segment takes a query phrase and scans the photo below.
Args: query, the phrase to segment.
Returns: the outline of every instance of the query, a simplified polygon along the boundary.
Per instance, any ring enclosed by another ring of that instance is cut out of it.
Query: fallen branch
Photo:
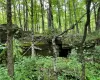
[[[24,52],[23,56],[30,50],[32,46],[31,46]],[[41,48],[34,46],[34,49],[41,50],[43,50]]]

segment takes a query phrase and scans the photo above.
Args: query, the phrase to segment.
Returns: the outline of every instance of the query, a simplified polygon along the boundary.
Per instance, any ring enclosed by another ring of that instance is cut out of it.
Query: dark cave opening
[[[67,56],[71,53],[71,49],[73,48],[69,47],[62,47],[62,49],[60,49],[59,53],[59,57],[69,57]]]
[[[69,57],[67,56],[71,53],[72,47],[66,44],[62,44],[62,42],[60,38],[56,38],[55,40],[56,44],[59,48],[59,57]]]

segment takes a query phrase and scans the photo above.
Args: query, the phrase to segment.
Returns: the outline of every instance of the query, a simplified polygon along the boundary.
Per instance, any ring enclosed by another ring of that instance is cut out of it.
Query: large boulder
[[[7,40],[7,31],[8,29],[7,24],[0,24],[0,41],[1,43],[5,43]],[[15,24],[12,24],[12,28],[8,30],[12,31],[11,32],[11,34],[15,36],[18,37],[18,33],[19,34],[21,34],[21,28],[17,27],[19,26]],[[16,35],[17,35],[17,36],[16,36]]]

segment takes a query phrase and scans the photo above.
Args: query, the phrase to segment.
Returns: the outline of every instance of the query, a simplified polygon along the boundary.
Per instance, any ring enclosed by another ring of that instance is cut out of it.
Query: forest
[[[0,0],[0,80],[100,80],[100,0]]]

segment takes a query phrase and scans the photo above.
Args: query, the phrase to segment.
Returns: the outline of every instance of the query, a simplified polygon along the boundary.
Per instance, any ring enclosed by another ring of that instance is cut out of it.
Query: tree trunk
[[[53,18],[52,11],[51,0],[48,0],[49,4],[49,7],[47,11],[48,19],[48,28],[54,29],[52,28],[54,28],[53,23]]]
[[[97,18],[96,11],[95,3],[93,3],[94,13],[95,22],[95,26],[96,26],[96,22]]]
[[[56,37],[54,35],[54,38],[52,40],[53,52],[54,53],[53,58],[54,56],[53,61],[54,73],[55,73],[54,76],[55,76],[55,80],[59,80],[58,79],[57,67],[56,63],[57,65],[57,56],[59,53],[58,48],[55,41]]]
[[[87,16],[87,20],[85,25],[83,38],[81,44],[80,50],[81,56],[80,55],[81,59],[80,57],[82,64],[81,68],[82,66],[82,69],[81,80],[85,80],[86,76],[85,75],[85,57],[83,52],[84,48],[83,50],[83,44],[85,41],[87,33],[87,27],[91,26],[90,25],[90,6],[91,0],[89,0],[86,2],[86,6]],[[90,3],[89,4],[89,2],[90,2]]]
[[[5,9],[2,5],[2,15],[5,15],[3,14],[5,13],[3,9]],[[5,20],[4,16],[2,16],[3,21],[1,22],[5,22]]]
[[[96,26],[96,30],[100,30],[100,5],[98,8],[97,17]]]
[[[35,31],[40,32],[40,25],[39,21],[40,17],[39,13],[37,13],[37,30]],[[43,29],[42,28],[42,30],[43,30]]]
[[[78,25],[77,21],[76,10],[76,5],[74,0],[73,0],[73,4],[74,12],[75,22],[77,23],[76,26],[76,32],[79,33]]]
[[[57,4],[58,12],[58,16],[59,28],[61,31],[61,22],[60,15],[61,17],[60,12],[60,4],[59,0],[57,0]]]
[[[31,56],[32,58],[36,56],[34,46],[34,25],[33,12],[33,0],[31,0],[31,20],[32,32],[32,46],[31,44],[32,50],[32,55]]]
[[[25,14],[26,12],[26,19],[25,17],[26,21],[25,19],[25,27],[27,32],[28,30],[28,7],[27,0],[25,0],[26,10]]]
[[[66,5],[67,3],[66,2],[68,1],[64,0],[65,4],[65,30],[66,30],[67,23],[66,25],[67,22],[66,21]]]
[[[41,9],[42,19],[42,31],[44,31],[44,0],[40,0],[41,5]]]
[[[18,16],[19,20],[20,28],[22,28],[21,16],[21,14],[20,10],[21,12],[20,7],[20,0],[19,1],[19,7]]]
[[[35,0],[34,3],[34,19],[35,17],[34,24],[34,33],[37,32],[37,24],[39,21],[38,20],[38,16],[40,15],[37,16],[38,11],[37,13],[38,9],[36,3],[37,5],[37,1]]]
[[[72,24],[72,18],[71,11],[70,0],[68,1],[69,7],[68,6],[69,10],[69,26],[73,25]]]
[[[86,0],[86,3],[87,7],[86,5],[87,9],[88,21],[88,32],[91,33],[90,20],[90,12],[91,0]]]
[[[7,0],[7,62],[8,74],[12,79],[13,80],[14,72],[14,66],[13,53],[13,40],[12,27],[12,20],[11,7],[11,0]]]
[[[24,29],[23,27],[24,31],[26,30],[26,26],[25,25],[26,22],[25,11],[26,13],[25,8],[25,0],[23,0],[23,19],[24,17],[23,23]]]
[[[13,4],[14,10],[14,23],[16,24],[17,23],[16,16],[16,2],[17,1],[13,0]]]

